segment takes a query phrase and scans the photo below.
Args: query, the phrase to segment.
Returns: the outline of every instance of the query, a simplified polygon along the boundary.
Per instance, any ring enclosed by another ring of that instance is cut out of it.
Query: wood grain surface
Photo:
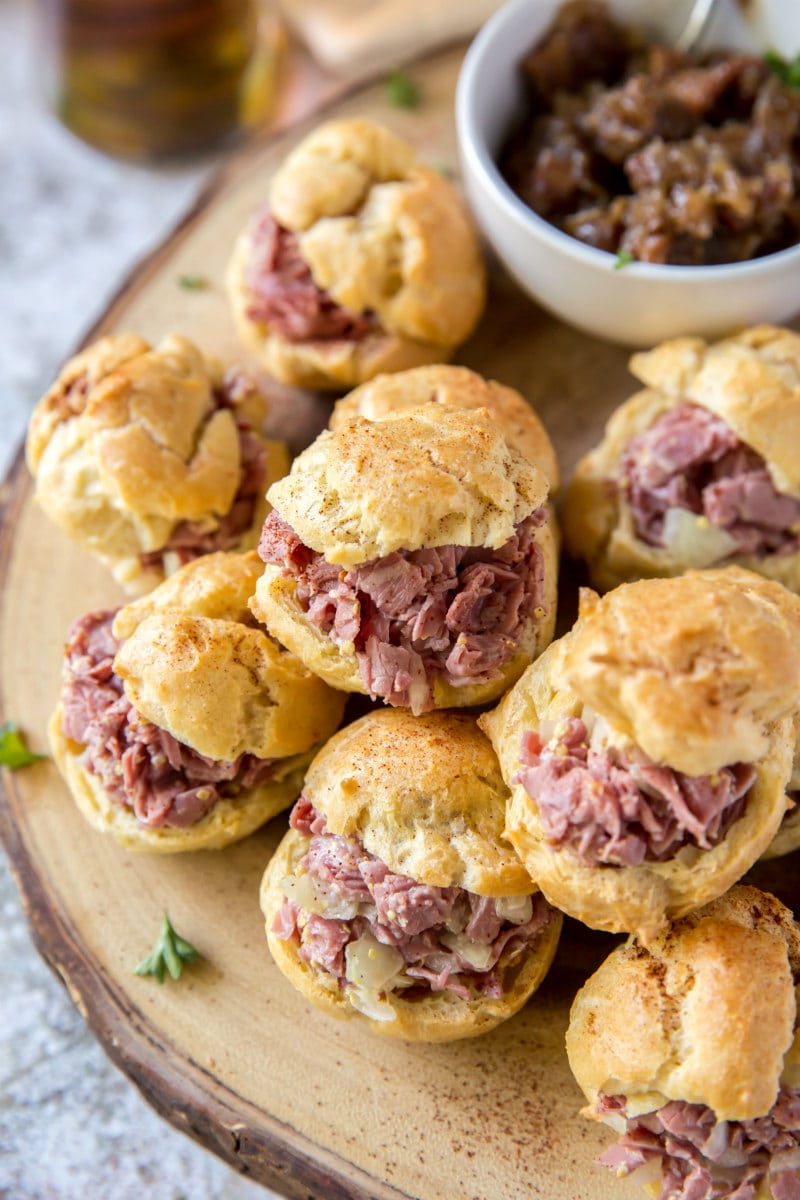
[[[592,1165],[609,1135],[577,1114],[582,1099],[567,1066],[562,1042],[572,996],[615,941],[567,922],[558,956],[544,987],[518,1016],[482,1038],[435,1047],[393,1042],[365,1033],[356,1020],[339,1023],[310,1008],[277,971],[268,955],[257,897],[260,876],[286,825],[285,816],[228,850],[167,857],[127,854],[83,822],[49,760],[4,778],[0,828],[37,946],[61,978],[107,1052],[162,1115],[242,1171],[296,1200],[397,1200],[607,1200],[637,1196],[639,1189]],[[45,725],[58,695],[63,639],[70,622],[84,612],[124,600],[102,567],[50,525],[33,504],[31,484],[20,456],[2,497],[0,646],[2,719],[19,721],[34,749],[46,751]],[[169,331],[187,335],[209,351],[244,362],[227,312],[222,279],[233,238],[254,206],[264,199],[268,180],[301,129],[227,167],[201,205],[127,283],[89,338],[125,328],[155,340]],[[580,335],[544,314],[494,269],[487,315],[457,361],[520,389],[539,410],[555,441],[564,474],[597,435],[609,411],[633,390],[625,351]],[[411,113],[386,108],[381,87],[366,90],[336,105],[336,115],[371,114],[413,142],[424,159],[458,169],[451,103],[461,55],[450,52],[419,69],[424,105]],[[149,951],[163,909],[204,956],[175,983],[135,977],[131,968]],[[331,400],[270,385],[273,427],[298,449],[326,423]],[[797,901],[796,859],[766,873],[786,898]],[[561,628],[572,622],[577,581],[565,575],[561,589]],[[202,274],[210,286],[197,292],[180,289],[179,277]]]

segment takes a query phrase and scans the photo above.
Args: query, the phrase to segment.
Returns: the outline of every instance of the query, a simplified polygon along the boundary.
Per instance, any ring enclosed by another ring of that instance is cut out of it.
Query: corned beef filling
[[[376,316],[369,312],[357,313],[342,307],[314,282],[310,269],[301,255],[297,236],[277,222],[267,207],[256,212],[250,228],[250,255],[244,276],[251,301],[245,313],[249,319],[267,324],[272,331],[293,342],[346,340],[354,342],[381,328]]]
[[[516,526],[515,535],[498,550],[450,545],[412,551],[402,550],[349,569],[334,565],[305,545],[274,509],[266,519],[258,551],[264,561],[281,567],[285,576],[296,580],[295,598],[313,624],[339,644],[353,645],[364,685],[372,696],[380,696],[391,705],[410,706],[415,715],[433,708],[433,684],[437,676],[456,687],[494,680],[515,654],[522,630],[528,619],[544,617],[544,557],[535,539],[536,528],[547,520],[547,510],[542,507]]]
[[[165,555],[170,554],[181,565],[209,553],[234,549],[241,538],[252,526],[257,505],[266,488],[267,452],[262,440],[254,434],[250,422],[237,411],[237,404],[256,387],[251,380],[233,367],[227,371],[220,386],[213,390],[217,409],[231,409],[235,415],[240,447],[240,480],[231,508],[210,529],[207,522],[183,520],[176,525],[165,545],[155,551],[142,553],[139,557],[143,569],[163,568]]]
[[[545,837],[553,848],[569,847],[587,867],[601,865],[634,866],[646,861],[667,862],[686,844],[708,850],[719,843],[742,813],[757,772],[749,763],[725,767],[712,776],[690,776],[652,762],[635,746],[623,751],[610,746],[593,745],[587,726],[582,719],[572,717],[558,723],[550,740],[544,741],[540,734],[530,730],[523,735],[520,757],[523,767],[516,776],[538,808]]]
[[[670,509],[685,509],[730,536],[729,544],[720,557],[795,553],[800,547],[800,500],[776,491],[761,455],[741,441],[722,419],[701,406],[686,402],[665,413],[649,429],[631,439],[622,455],[621,470],[637,536],[649,545],[665,545],[665,517]]]
[[[191,826],[202,819],[221,797],[234,798],[243,790],[269,781],[274,773],[274,761],[245,754],[230,762],[218,762],[205,757],[141,716],[125,697],[122,680],[113,671],[113,660],[122,642],[112,634],[112,623],[118,609],[91,613],[77,620],[69,630],[64,681],[61,694],[63,732],[70,740],[85,745],[81,760],[88,771],[97,776],[111,799],[133,812],[138,821],[150,828]]]
[[[597,1160],[623,1177],[648,1162],[661,1162],[661,1190],[659,1200],[755,1200],[760,1184],[768,1174],[773,1200],[800,1200],[800,1088],[783,1087],[769,1113],[754,1120],[718,1122],[713,1110],[701,1104],[673,1100],[654,1112],[626,1120],[627,1127],[617,1143]],[[599,1094],[597,1112],[625,1117],[625,1097]]]
[[[359,839],[327,834],[325,819],[304,796],[300,797],[290,815],[290,826],[311,841],[294,874],[283,880],[284,899],[271,928],[278,937],[295,942],[302,959],[335,976],[355,1008],[377,1019],[392,1019],[394,1015],[385,998],[388,991],[401,991],[404,999],[417,999],[439,991],[449,990],[467,1001],[478,996],[502,997],[507,987],[507,972],[552,919],[554,912],[540,894],[496,900],[478,896],[459,887],[442,888],[419,883],[409,877],[392,873],[382,861],[367,851]]]

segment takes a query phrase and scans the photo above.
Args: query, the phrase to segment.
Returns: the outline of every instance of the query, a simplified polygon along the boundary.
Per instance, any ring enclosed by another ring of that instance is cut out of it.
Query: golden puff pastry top
[[[124,639],[113,668],[123,681],[126,697],[144,717],[205,756],[220,761],[230,761],[247,752],[261,758],[282,758],[302,753],[334,731],[341,719],[345,697],[326,685],[252,623],[247,613],[247,599],[260,570],[256,552],[243,555],[228,553],[207,555],[184,567],[149,596],[121,609],[114,621],[114,635]]]
[[[350,418],[359,415],[374,421],[391,418],[423,404],[432,403],[474,411],[485,409],[502,430],[507,441],[546,476],[552,493],[559,487],[559,471],[555,452],[547,432],[535,412],[519,392],[498,382],[486,379],[466,367],[437,364],[379,376],[355,389],[335,404],[329,423],[330,429],[337,430]]]
[[[644,580],[620,586],[601,599],[588,589],[581,592],[579,620],[567,639],[560,673],[565,684],[654,760],[690,775],[710,774],[729,763],[758,761],[768,750],[768,723],[794,710],[800,700],[800,599],[776,583],[739,567],[690,572],[677,578]]]
[[[313,760],[305,779],[304,795],[326,819],[328,833],[360,838],[367,850],[382,860],[392,871],[438,887],[458,886],[477,894],[494,897],[527,894],[537,889],[503,833],[507,792],[495,754],[471,715],[437,711],[416,718],[404,710],[381,709],[356,721],[334,735]]]
[[[305,543],[333,563],[352,566],[387,555],[399,549],[412,550],[449,544],[500,547],[513,536],[515,526],[547,500],[547,477],[507,443],[500,429],[487,413],[446,408],[434,403],[410,410],[390,421],[372,421],[362,417],[349,418],[335,431],[325,431],[295,459],[290,473],[268,491],[269,502]]]
[[[417,162],[413,148],[384,127],[361,117],[328,122],[315,129],[292,151],[274,177],[269,194],[269,207],[280,224],[298,235],[301,255],[310,269],[315,283],[338,303],[354,312],[376,312],[384,331],[451,348],[467,338],[482,311],[485,297],[485,275],[476,235],[466,209],[450,183],[440,173]]]
[[[169,609],[178,609],[196,616],[246,624],[253,624],[248,604],[264,566],[255,550],[244,553],[218,552],[203,556],[186,564],[147,595],[130,602],[118,611],[114,620],[113,634],[120,638],[128,638],[146,618]]]
[[[645,949],[635,938],[613,951],[578,994],[573,1004],[566,1042],[571,1069],[592,1107],[599,1093],[627,1096],[626,1114],[631,1117],[654,1109],[673,1099],[708,1105],[720,1120],[746,1120],[765,1115],[775,1101],[781,1080],[788,1082],[796,1012],[795,984],[800,974],[800,929],[787,909],[772,896],[749,886],[737,886],[725,895],[679,921]]]
[[[669,341],[648,352],[635,353],[630,362],[631,372],[649,387],[678,402],[689,400],[706,408],[724,420],[739,438],[762,455],[777,490],[800,497],[800,334],[783,328],[762,324],[711,345],[697,338],[683,338]]]
[[[57,381],[38,404],[31,418],[26,446],[27,462],[36,479],[36,497],[48,514],[63,530],[112,563],[162,548],[179,521],[213,522],[229,511],[240,483],[241,452],[235,412],[216,406],[213,389],[222,375],[187,338],[169,335],[154,347],[136,334],[120,334],[101,339],[66,364]],[[266,412],[265,400],[254,390],[237,410],[259,431]]]

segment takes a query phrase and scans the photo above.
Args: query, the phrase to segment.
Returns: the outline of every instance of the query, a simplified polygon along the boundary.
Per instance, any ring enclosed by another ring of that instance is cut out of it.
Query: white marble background
[[[20,445],[32,406],[135,261],[161,238],[181,215],[214,165],[212,161],[159,171],[117,163],[96,153],[70,136],[45,112],[37,88],[37,67],[30,0],[0,0],[0,415],[0,480],[4,477]],[[108,1062],[64,990],[34,951],[6,860],[0,851],[0,1200],[187,1200],[268,1200],[271,1193],[243,1178],[162,1121],[141,1099],[134,1086]]]

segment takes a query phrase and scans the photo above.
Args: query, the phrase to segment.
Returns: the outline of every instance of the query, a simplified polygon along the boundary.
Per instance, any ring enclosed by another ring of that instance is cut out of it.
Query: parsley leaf
[[[636,261],[633,254],[628,249],[621,249],[617,254],[613,266],[613,270],[619,270]]]
[[[187,274],[188,275],[181,275],[178,280],[179,286],[185,290],[204,290],[209,286],[209,282],[204,276]]]
[[[419,87],[403,70],[395,69],[387,76],[384,86],[387,101],[394,107],[410,109],[418,106],[421,100],[421,92]]]
[[[134,968],[134,973],[141,976],[154,976],[160,984],[164,981],[166,969],[174,981],[180,977],[185,963],[189,963],[199,957],[199,952],[189,943],[177,934],[172,925],[166,910],[163,914],[159,935],[151,953]]]
[[[48,756],[28,751],[24,736],[17,725],[11,722],[6,722],[0,729],[0,766],[5,766],[12,770],[16,770],[46,758]]]
[[[800,87],[800,52],[791,60],[784,59],[780,54],[773,50],[768,50],[764,56],[764,60],[770,69],[784,85],[794,88]]]

